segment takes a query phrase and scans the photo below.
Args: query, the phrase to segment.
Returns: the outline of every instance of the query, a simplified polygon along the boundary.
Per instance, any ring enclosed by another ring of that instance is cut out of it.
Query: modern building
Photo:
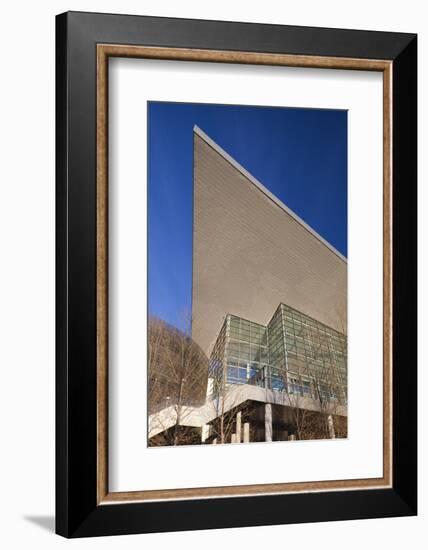
[[[192,296],[192,337],[210,359],[206,403],[190,409],[180,417],[180,424],[191,429],[201,429],[202,442],[268,441],[302,437],[302,421],[306,419],[306,438],[318,437],[319,423],[328,424],[328,436],[333,437],[340,418],[346,422],[341,437],[346,436],[347,396],[347,341],[346,337],[347,311],[347,261],[336,249],[320,236],[200,129],[194,127],[193,269]],[[176,422],[175,408],[169,407],[149,419],[149,437],[155,436]]]
[[[202,131],[195,126],[194,133],[194,213],[193,236],[192,333],[196,342],[210,355],[219,331],[228,312],[266,327],[280,301],[341,333],[346,332],[347,272],[347,261],[338,251],[320,236]],[[284,174],[284,187],[288,183]]]
[[[212,393],[217,394],[221,391],[221,384],[250,384],[277,391],[328,401],[334,400],[343,405],[347,400],[346,339],[344,335],[284,304],[280,303],[267,327],[233,315],[227,314],[210,358],[210,377],[212,381]]]

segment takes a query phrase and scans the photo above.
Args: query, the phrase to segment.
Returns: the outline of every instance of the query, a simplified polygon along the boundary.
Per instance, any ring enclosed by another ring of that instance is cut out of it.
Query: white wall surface
[[[425,89],[428,23],[423,1],[409,0],[404,3],[391,0],[349,2],[308,0],[287,3],[270,0],[255,3],[245,0],[206,2],[196,0],[120,1],[41,1],[37,2],[9,2],[3,4],[0,21],[1,58],[0,115],[0,252],[1,256],[0,281],[0,542],[1,548],[59,548],[70,544],[77,548],[138,548],[145,545],[155,549],[172,546],[177,549],[233,547],[237,545],[255,549],[279,542],[299,548],[359,549],[363,546],[395,549],[424,547],[428,526],[426,506],[427,485],[424,470],[420,472],[420,517],[411,518],[252,528],[217,531],[88,539],[69,542],[53,534],[54,492],[54,15],[67,9],[213,19],[411,32],[419,32],[419,81],[421,99]],[[420,213],[427,211],[426,191],[422,189],[425,171],[422,155],[426,125],[426,110],[421,102],[419,113],[420,121]],[[422,438],[427,408],[422,399],[427,377],[420,369],[420,464],[426,459],[425,442]],[[420,364],[423,365],[423,321],[424,292],[420,289]],[[420,262],[420,282],[425,273],[422,256]],[[425,242],[422,234],[418,244],[421,252]],[[427,229],[420,215],[420,230]]]

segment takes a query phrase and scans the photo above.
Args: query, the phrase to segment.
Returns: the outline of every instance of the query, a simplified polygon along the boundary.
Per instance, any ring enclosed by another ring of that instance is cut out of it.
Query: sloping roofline
[[[194,132],[234,167],[256,187],[273,202],[289,215],[298,223],[329,249],[344,262],[347,264],[347,259],[327,241],[313,229],[271,192],[258,180],[232,157],[215,142],[202,130],[196,125],[194,125]]]

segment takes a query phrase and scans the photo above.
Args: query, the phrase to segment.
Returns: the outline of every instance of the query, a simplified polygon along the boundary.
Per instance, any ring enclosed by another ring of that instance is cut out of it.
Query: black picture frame
[[[411,34],[210,21],[90,13],[68,12],[56,17],[56,367],[56,533],[66,537],[76,537],[342,520],[416,515],[417,510],[417,171],[417,35]],[[97,391],[96,238],[97,234],[96,217],[97,126],[96,111],[96,47],[99,43],[320,56],[392,61],[392,118],[392,219],[392,327],[393,479],[391,488],[164,501],[97,504]]]

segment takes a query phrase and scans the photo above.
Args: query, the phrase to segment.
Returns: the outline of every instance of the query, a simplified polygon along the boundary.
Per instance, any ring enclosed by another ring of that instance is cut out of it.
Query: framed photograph
[[[70,12],[57,16],[57,150],[57,236],[56,508],[57,534],[76,537],[415,515],[417,508],[416,447],[416,95],[417,37],[409,34]]]

